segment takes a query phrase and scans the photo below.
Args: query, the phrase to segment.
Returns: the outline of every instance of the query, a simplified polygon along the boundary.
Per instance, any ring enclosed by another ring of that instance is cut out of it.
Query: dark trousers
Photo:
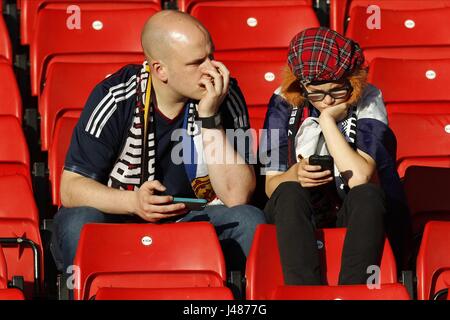
[[[267,203],[265,211],[268,222],[276,225],[277,236],[284,279],[287,285],[321,285],[320,260],[315,234],[314,217],[314,211],[311,199],[311,189],[303,188],[298,182],[284,182],[279,185]],[[384,220],[386,212],[386,203],[384,194],[380,187],[372,184],[364,184],[355,187],[350,190],[337,214],[337,227],[348,227],[344,243],[341,266],[339,277],[339,284],[365,284],[370,274],[366,273],[369,265],[380,265],[385,236]]]

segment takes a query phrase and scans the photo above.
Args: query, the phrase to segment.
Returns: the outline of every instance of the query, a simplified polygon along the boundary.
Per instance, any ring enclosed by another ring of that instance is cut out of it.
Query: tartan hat
[[[336,81],[340,80],[347,76],[364,63],[364,55],[359,45],[351,39],[347,38],[332,30],[324,27],[306,29],[295,36],[291,41],[288,56],[288,63],[289,67],[293,73],[300,81],[304,85],[312,83],[316,83]]]

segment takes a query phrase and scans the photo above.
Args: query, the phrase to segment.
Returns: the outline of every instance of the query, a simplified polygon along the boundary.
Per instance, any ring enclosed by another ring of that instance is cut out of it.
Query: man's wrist
[[[200,122],[201,123],[201,127],[207,129],[216,129],[220,127],[222,123],[221,115],[220,113],[212,114],[214,115],[204,117],[197,112],[195,116],[195,120]]]
[[[125,192],[127,199],[126,204],[127,210],[127,214],[132,215],[136,214],[137,210],[137,207],[136,207],[138,200],[138,196],[137,191],[127,190]]]

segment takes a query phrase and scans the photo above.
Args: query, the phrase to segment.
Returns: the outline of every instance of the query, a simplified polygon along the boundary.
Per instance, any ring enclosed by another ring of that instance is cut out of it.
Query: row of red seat
[[[281,8],[280,2],[275,11],[273,1],[256,2],[251,0],[237,2],[229,1],[190,1],[186,4],[180,3],[182,8],[193,8],[190,12],[201,20],[211,31],[216,42],[218,58],[230,64],[242,64],[251,60],[261,60],[281,65],[285,59],[285,50],[290,37],[298,31],[306,27],[317,26],[318,22],[311,7],[306,5],[310,1],[285,1],[292,6]],[[95,37],[107,31],[99,30],[95,31],[90,25],[94,22],[112,21],[117,18],[107,10],[108,4],[103,7],[87,8],[83,13],[87,22],[83,27],[83,33],[75,34],[66,28],[61,28],[61,34],[55,36],[60,41],[42,39],[31,46],[33,73],[34,92],[42,98],[39,103],[43,121],[42,146],[43,150],[48,150],[53,126],[52,122],[54,118],[51,111],[47,111],[47,104],[52,98],[52,88],[40,92],[40,85],[45,84],[60,78],[66,63],[70,64],[72,58],[65,55],[83,52],[83,57],[74,58],[78,63],[78,69],[85,63],[89,64],[86,68],[86,74],[92,63],[108,62],[113,63],[117,58],[122,62],[132,62],[142,59],[138,38],[130,40],[129,33],[126,36],[128,43],[118,49],[116,40],[111,44],[101,42]],[[62,24],[66,15],[63,7],[50,9],[45,6],[38,12],[42,13],[42,19],[38,19],[36,28],[39,33],[46,34],[45,30],[52,30]],[[426,28],[409,33],[418,43],[423,42],[423,46],[432,46],[433,42],[427,43],[427,39],[421,39],[416,36],[422,34],[430,26],[427,24]],[[359,34],[352,35],[350,31],[349,36],[356,38],[360,37],[362,45],[367,49],[373,45],[364,39],[374,37],[373,33],[369,35]],[[264,112],[257,108],[250,108],[250,112],[255,114],[254,118],[259,119],[258,124],[262,125],[261,116]],[[274,27],[271,21],[274,17],[283,15],[285,24],[278,24]],[[268,81],[272,81],[279,70],[274,72],[269,69],[264,75]],[[97,53],[110,52],[108,55],[86,57],[86,53]],[[142,21],[136,21],[133,25],[139,27]],[[114,35],[121,35],[120,30],[114,30]],[[407,47],[405,52],[418,52]],[[387,49],[385,44],[376,44],[383,47],[381,51]],[[39,76],[41,68],[46,76]],[[81,37],[87,46],[78,41]],[[368,29],[355,27],[355,30]],[[54,47],[54,43],[58,43],[58,48]],[[304,19],[296,19],[300,15]],[[378,52],[382,56],[387,53]],[[126,53],[134,55],[123,56]],[[58,65],[53,68],[53,62]],[[235,34],[241,35],[236,39]],[[45,62],[50,58],[47,66]],[[96,77],[97,81],[102,78]],[[248,20],[244,25],[244,20]],[[398,44],[404,46],[408,44]]]
[[[41,238],[39,230],[39,213],[35,203],[31,180],[28,150],[24,135],[19,121],[16,117],[9,115],[0,115],[0,246],[2,244],[8,270],[8,278],[11,282],[14,277],[22,277],[26,296],[31,297],[38,292],[38,288],[42,285],[43,277],[43,252]]]
[[[17,289],[8,288],[7,284],[17,277],[23,277],[25,295],[30,298],[36,293],[36,289],[43,278],[42,246],[39,230],[39,214],[34,199],[30,169],[30,159],[27,145],[22,128],[22,105],[20,93],[15,77],[12,65],[12,58],[11,45],[5,23],[1,14],[0,17],[0,72],[1,76],[0,91],[0,248],[0,289],[0,299],[24,299],[23,293]],[[0,0],[0,8],[3,2]]]
[[[6,63],[11,64],[12,62],[12,48],[8,33],[7,27],[3,18],[3,15],[0,15],[0,63]],[[0,0],[0,8],[3,8],[3,4],[2,0]]]
[[[83,228],[75,260],[76,270],[74,295],[76,299],[136,299],[206,299],[228,299],[233,297],[226,287],[226,273],[224,261],[217,236],[211,224],[201,223],[182,223],[166,225],[138,224],[117,225],[111,224],[90,224]],[[322,258],[322,274],[326,285],[317,287],[284,286],[276,235],[275,225],[258,225],[246,266],[246,298],[251,300],[270,299],[407,299],[411,298],[403,285],[398,282],[395,261],[389,242],[386,240],[380,267],[370,285],[338,286],[338,277],[341,261],[341,256],[346,230],[342,228],[317,230],[318,249]],[[447,251],[450,240],[450,222],[429,222],[426,227],[417,263],[418,295],[419,300],[432,299],[436,293],[450,286],[450,257]],[[120,239],[116,237],[118,233],[122,235]],[[172,246],[175,241],[178,245]]]
[[[226,272],[224,259],[216,233],[212,225],[208,223],[199,222],[162,225],[146,224],[89,224],[83,228],[74,264],[74,297],[79,300],[88,299],[187,299],[191,300],[204,299],[232,299],[233,295],[226,285]],[[246,266],[246,298],[250,300],[286,299],[365,299],[402,300],[411,298],[405,287],[397,281],[397,271],[393,254],[388,241],[386,240],[379,271],[374,269],[374,279],[367,285],[339,286],[337,282],[341,262],[341,256],[346,230],[342,228],[317,230],[318,249],[322,260],[322,273],[325,285],[321,286],[285,286],[281,269],[275,226],[271,225],[258,225]],[[450,287],[450,257],[447,251],[450,240],[450,222],[430,222],[426,226],[417,262],[417,284],[418,300],[429,300]],[[4,248],[0,248],[0,299],[23,299],[22,292],[7,287],[6,263],[3,254]],[[120,233],[120,239],[115,236]]]
[[[344,22],[347,20],[353,21],[348,28],[363,31],[368,28],[362,28],[358,29],[358,21],[353,18],[373,3],[366,0],[332,0],[331,5],[330,24],[336,31],[344,32]],[[17,0],[18,4],[21,11],[20,32],[22,44],[29,44],[33,42],[37,18],[39,11],[44,8],[50,3],[64,2],[64,0]],[[223,0],[219,1],[209,0],[179,0],[178,3],[179,10],[201,15],[211,10],[210,8],[224,6],[231,7],[247,7],[255,6],[256,1],[252,0],[239,1],[233,0]],[[376,3],[384,10],[390,10],[389,13],[399,9],[440,9],[449,7],[449,0],[420,1],[416,0],[412,1],[404,0],[383,0]],[[7,32],[3,20],[0,23],[0,55],[11,62],[12,57],[10,44],[7,38]],[[273,6],[290,5],[294,3],[307,6],[311,6],[312,0],[285,0],[279,1],[267,0],[257,2]],[[121,5],[127,5],[145,4],[154,6],[156,10],[161,9],[161,1],[157,0],[123,0],[115,2]],[[78,3],[88,3],[93,1],[91,0],[85,1],[79,0]],[[100,0],[95,2],[103,2],[107,3],[111,1]],[[402,35],[397,35],[396,38],[400,39]],[[391,30],[385,30],[387,35]],[[394,12],[391,14],[398,14],[398,12]],[[373,37],[373,33],[369,36]]]
[[[9,289],[7,284],[18,277],[23,277],[24,291],[25,295],[30,298],[37,293],[36,289],[42,283],[43,277],[42,245],[39,229],[39,213],[34,200],[30,167],[30,159],[27,145],[22,128],[22,105],[20,93],[15,77],[12,65],[12,58],[11,45],[5,23],[1,14],[0,17],[0,73],[1,77],[0,90],[0,248],[0,289],[0,299],[24,299],[23,293],[17,289]],[[0,0],[0,8],[2,8],[2,1]]]
[[[141,0],[125,0],[113,3],[106,1],[80,1],[76,2],[80,9],[80,29],[75,32],[65,26],[68,18],[67,5],[63,0],[22,0],[21,30],[23,42],[30,44],[31,62],[32,91],[34,95],[39,94],[41,85],[45,82],[46,64],[52,55],[82,53],[131,53],[140,54],[139,30],[146,18],[162,8],[159,1]],[[450,11],[449,0],[438,0],[423,2],[398,0],[376,2],[379,9],[379,28],[374,29],[368,24],[372,17],[367,11],[370,1],[365,0],[341,1],[332,1],[331,23],[338,31],[343,31],[344,20],[348,21],[346,35],[358,41],[365,50],[369,61],[378,56],[421,58],[449,57],[449,37],[445,22]],[[283,49],[294,34],[306,27],[318,25],[318,21],[312,8],[310,0],[256,1],[252,0],[236,1],[193,0],[179,2],[179,7],[185,10],[202,21],[214,37],[217,51],[232,51],[233,57],[242,56],[241,50],[266,49]],[[122,25],[114,26],[114,21],[133,21],[126,30]],[[47,31],[52,31],[54,39],[48,39]],[[121,40],[105,43],[104,38]],[[381,17],[383,17],[383,26],[381,29]],[[52,41],[59,37],[62,41]],[[429,46],[434,48],[430,53]]]

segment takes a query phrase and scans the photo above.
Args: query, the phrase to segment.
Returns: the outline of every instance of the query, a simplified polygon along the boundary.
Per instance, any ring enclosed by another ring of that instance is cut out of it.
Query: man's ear
[[[162,62],[158,60],[151,60],[151,62],[149,62],[150,67],[154,76],[156,76],[159,80],[163,82],[167,82],[168,78],[166,65]]]

